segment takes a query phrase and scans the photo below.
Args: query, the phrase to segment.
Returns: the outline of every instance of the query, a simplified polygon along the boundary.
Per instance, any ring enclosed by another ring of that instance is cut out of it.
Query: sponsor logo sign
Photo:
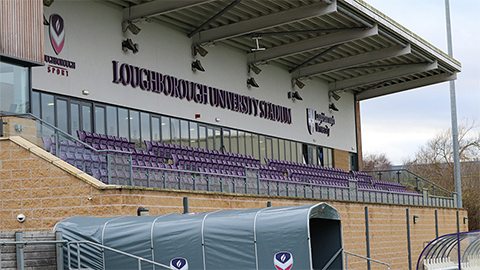
[[[318,133],[322,133],[327,135],[327,138],[330,134],[330,130],[333,125],[335,125],[335,120],[334,116],[329,117],[324,114],[326,113],[318,113],[314,110],[309,108],[306,109],[307,123],[307,129],[310,135],[311,135],[316,132]]]
[[[65,42],[65,30],[64,21],[62,17],[60,15],[56,14],[52,14],[49,19],[49,31],[50,41],[54,50],[57,55],[61,52],[64,46]]]
[[[279,252],[274,255],[274,265],[277,270],[288,270],[292,269],[293,263],[293,257],[291,253],[287,252]]]
[[[170,261],[170,266],[172,269],[183,270],[188,270],[188,261],[184,258],[175,258]]]

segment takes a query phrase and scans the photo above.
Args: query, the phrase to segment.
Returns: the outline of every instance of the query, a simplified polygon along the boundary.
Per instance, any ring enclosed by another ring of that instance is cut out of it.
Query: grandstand
[[[360,171],[362,151],[360,111],[361,101],[452,80],[461,69],[459,62],[360,0],[340,0],[222,1],[218,0],[168,1],[107,0],[101,1],[6,1],[0,3],[9,16],[0,16],[0,137],[1,231],[50,230],[59,222],[73,216],[113,217],[135,215],[139,207],[148,208],[151,215],[185,212],[212,212],[221,210],[316,204],[326,201],[340,213],[345,250],[387,263],[396,269],[412,269],[425,243],[440,235],[468,229],[465,210],[456,208],[456,194],[417,176],[399,171],[394,177],[379,179],[373,174]],[[363,269],[371,263],[351,258],[348,269]],[[19,214],[25,215],[24,223],[16,220]]]

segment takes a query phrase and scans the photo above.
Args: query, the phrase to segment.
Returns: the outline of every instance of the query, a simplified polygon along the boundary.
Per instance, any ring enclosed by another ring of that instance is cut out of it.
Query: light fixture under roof
[[[252,71],[256,74],[257,74],[257,75],[261,73],[262,70],[257,66],[253,64],[249,64],[249,72]]]
[[[249,88],[252,87],[258,88],[259,86],[256,82],[253,77],[251,77],[247,79],[247,85]]]
[[[298,79],[295,79],[294,82],[295,85],[301,89],[303,89],[305,86],[305,84]]]
[[[55,0],[43,0],[43,5],[49,7],[52,5]]]
[[[290,99],[295,100],[303,100],[303,98],[299,95],[298,91],[290,91],[287,93],[287,97]]]
[[[191,65],[192,69],[192,71],[198,71],[196,70],[200,71],[205,72],[205,70],[201,64],[200,60],[197,60],[193,61]]]
[[[333,98],[337,101],[342,97],[337,94],[338,93],[333,92],[329,92],[329,97]]]
[[[133,42],[130,38],[126,39],[127,40],[122,41],[122,50],[126,52],[127,50],[131,50],[134,54],[138,52],[139,52],[139,46],[138,44]]]
[[[339,111],[339,110],[335,105],[334,103],[330,103],[329,106],[329,110],[334,111]]]
[[[132,23],[132,21],[127,20],[122,22],[122,30],[124,33],[128,30],[127,29],[135,35],[136,35],[142,30],[139,27]]]
[[[201,46],[197,44],[195,45],[193,45],[193,55],[196,56],[198,54],[203,57],[205,57],[208,53],[208,51]]]

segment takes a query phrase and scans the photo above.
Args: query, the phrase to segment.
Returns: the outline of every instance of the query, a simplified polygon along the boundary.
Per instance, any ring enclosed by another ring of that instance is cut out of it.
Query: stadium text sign
[[[326,134],[328,138],[330,134],[330,128],[335,124],[335,120],[334,116],[329,117],[324,114],[326,113],[318,113],[314,110],[309,108],[306,109],[307,119],[307,128],[310,135],[312,135],[314,132]],[[328,125],[329,123],[330,127]],[[324,124],[326,125],[321,125]]]
[[[202,104],[209,104],[213,107],[218,107],[271,120],[288,124],[292,124],[291,108],[284,107],[270,102],[256,99],[256,98],[239,94],[178,78],[151,70],[127,64],[128,63],[119,64],[116,60],[112,61],[113,71],[113,83],[126,85],[130,85],[134,88],[140,87],[143,90],[176,98]]]

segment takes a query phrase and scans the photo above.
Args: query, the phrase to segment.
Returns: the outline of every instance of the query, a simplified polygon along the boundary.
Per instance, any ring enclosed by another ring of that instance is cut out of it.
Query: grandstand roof
[[[171,26],[192,38],[192,45],[208,46],[226,44],[247,53],[248,65],[259,65],[270,64],[280,66],[290,71],[292,79],[308,80],[313,78],[325,81],[329,84],[329,90],[333,92],[352,91],[356,94],[358,101],[446,81],[456,79],[456,73],[461,71],[461,64],[457,61],[364,2],[359,0],[277,0],[273,1],[257,0],[190,0],[180,1],[158,0],[151,1],[133,0],[108,0],[124,8],[124,20],[135,23],[146,19]]]

